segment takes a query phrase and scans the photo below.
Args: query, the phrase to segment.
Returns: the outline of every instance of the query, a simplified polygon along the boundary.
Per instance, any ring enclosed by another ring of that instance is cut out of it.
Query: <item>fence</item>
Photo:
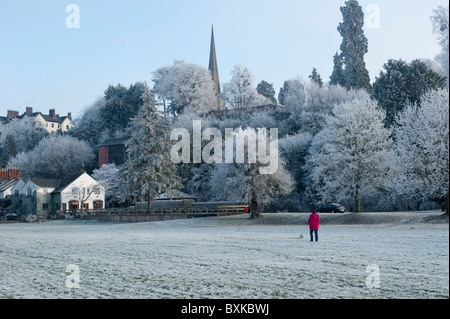
[[[59,218],[63,217],[106,220],[115,221],[143,221],[160,220],[192,218],[197,217],[220,216],[248,213],[248,206],[244,204],[238,205],[224,205],[224,203],[204,203],[204,206],[200,203],[196,203],[196,205],[174,207],[138,208],[124,208],[102,209],[82,209],[63,211],[59,211],[51,217],[54,218]]]

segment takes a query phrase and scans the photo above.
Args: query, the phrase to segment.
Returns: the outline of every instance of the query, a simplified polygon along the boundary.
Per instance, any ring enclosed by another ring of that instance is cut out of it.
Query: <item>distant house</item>
[[[98,165],[99,169],[103,164],[111,164],[113,163],[117,165],[122,165],[126,160],[126,142],[131,138],[127,137],[122,138],[118,138],[105,140],[103,143],[98,146]]]
[[[20,116],[18,111],[8,110],[6,117],[0,115],[0,139],[4,139],[8,133],[8,129],[10,124],[13,119],[22,119],[25,117],[35,118],[36,126],[45,129],[48,133],[65,132],[69,131],[73,126],[71,113],[68,113],[67,116],[59,116],[59,114],[56,114],[55,109],[50,109],[48,114],[44,114],[40,112],[33,112],[33,107],[26,107],[26,111]]]
[[[67,182],[64,178],[31,178],[27,180],[21,180],[12,188],[11,205],[8,209],[18,214],[31,214],[44,217],[50,214],[61,210],[63,211],[82,208],[86,209],[97,208],[104,208],[105,194],[105,188],[85,172]]]

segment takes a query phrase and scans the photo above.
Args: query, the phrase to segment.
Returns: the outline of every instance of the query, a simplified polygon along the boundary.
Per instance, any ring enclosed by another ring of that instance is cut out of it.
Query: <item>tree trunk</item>
[[[254,200],[253,199],[250,203],[250,217],[252,218],[256,218],[261,216],[262,207],[263,206],[259,204]]]
[[[148,209],[151,209],[151,204],[150,191],[148,191]]]
[[[447,192],[447,194],[445,196],[445,214],[448,215],[449,213],[449,192]]]
[[[356,213],[360,213],[361,211],[361,203],[360,196],[359,192],[358,192],[355,197],[355,211]]]

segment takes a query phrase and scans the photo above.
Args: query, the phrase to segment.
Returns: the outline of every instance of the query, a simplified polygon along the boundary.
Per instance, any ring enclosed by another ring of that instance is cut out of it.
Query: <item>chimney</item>
[[[49,115],[53,118],[57,117],[56,116],[55,111],[55,109],[50,109],[49,111]]]
[[[20,172],[18,168],[17,167],[13,167],[9,169],[8,174],[8,179],[10,180],[15,178],[15,179],[19,180],[20,178]]]
[[[31,107],[26,107],[26,114],[30,116],[31,116],[33,112],[33,108]]]
[[[68,118],[71,122],[72,120],[71,112],[69,112],[67,118],[68,116]]]
[[[7,113],[7,119],[9,120],[15,117],[19,116],[19,112],[18,111],[8,110]]]
[[[20,172],[18,168],[16,167],[10,167],[12,168],[4,169],[2,168],[0,171],[0,180],[5,179],[6,179],[10,180],[14,178],[16,179],[20,179]]]

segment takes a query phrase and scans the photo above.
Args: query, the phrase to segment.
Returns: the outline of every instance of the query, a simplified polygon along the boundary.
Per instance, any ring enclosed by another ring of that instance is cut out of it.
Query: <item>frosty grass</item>
[[[259,221],[251,221],[247,215],[138,223],[115,223],[67,220],[32,223],[0,224],[0,298],[322,298],[449,298],[449,223],[402,222],[400,218],[396,222],[358,225],[326,223],[326,214],[322,214],[323,224],[319,232],[319,242],[309,242],[309,232],[305,223],[308,214],[267,214]],[[77,265],[80,271],[79,289],[66,287],[67,265]],[[373,263],[379,267],[380,288],[367,288],[366,279],[370,274],[365,268]],[[286,218],[285,222],[272,222],[281,217]]]

